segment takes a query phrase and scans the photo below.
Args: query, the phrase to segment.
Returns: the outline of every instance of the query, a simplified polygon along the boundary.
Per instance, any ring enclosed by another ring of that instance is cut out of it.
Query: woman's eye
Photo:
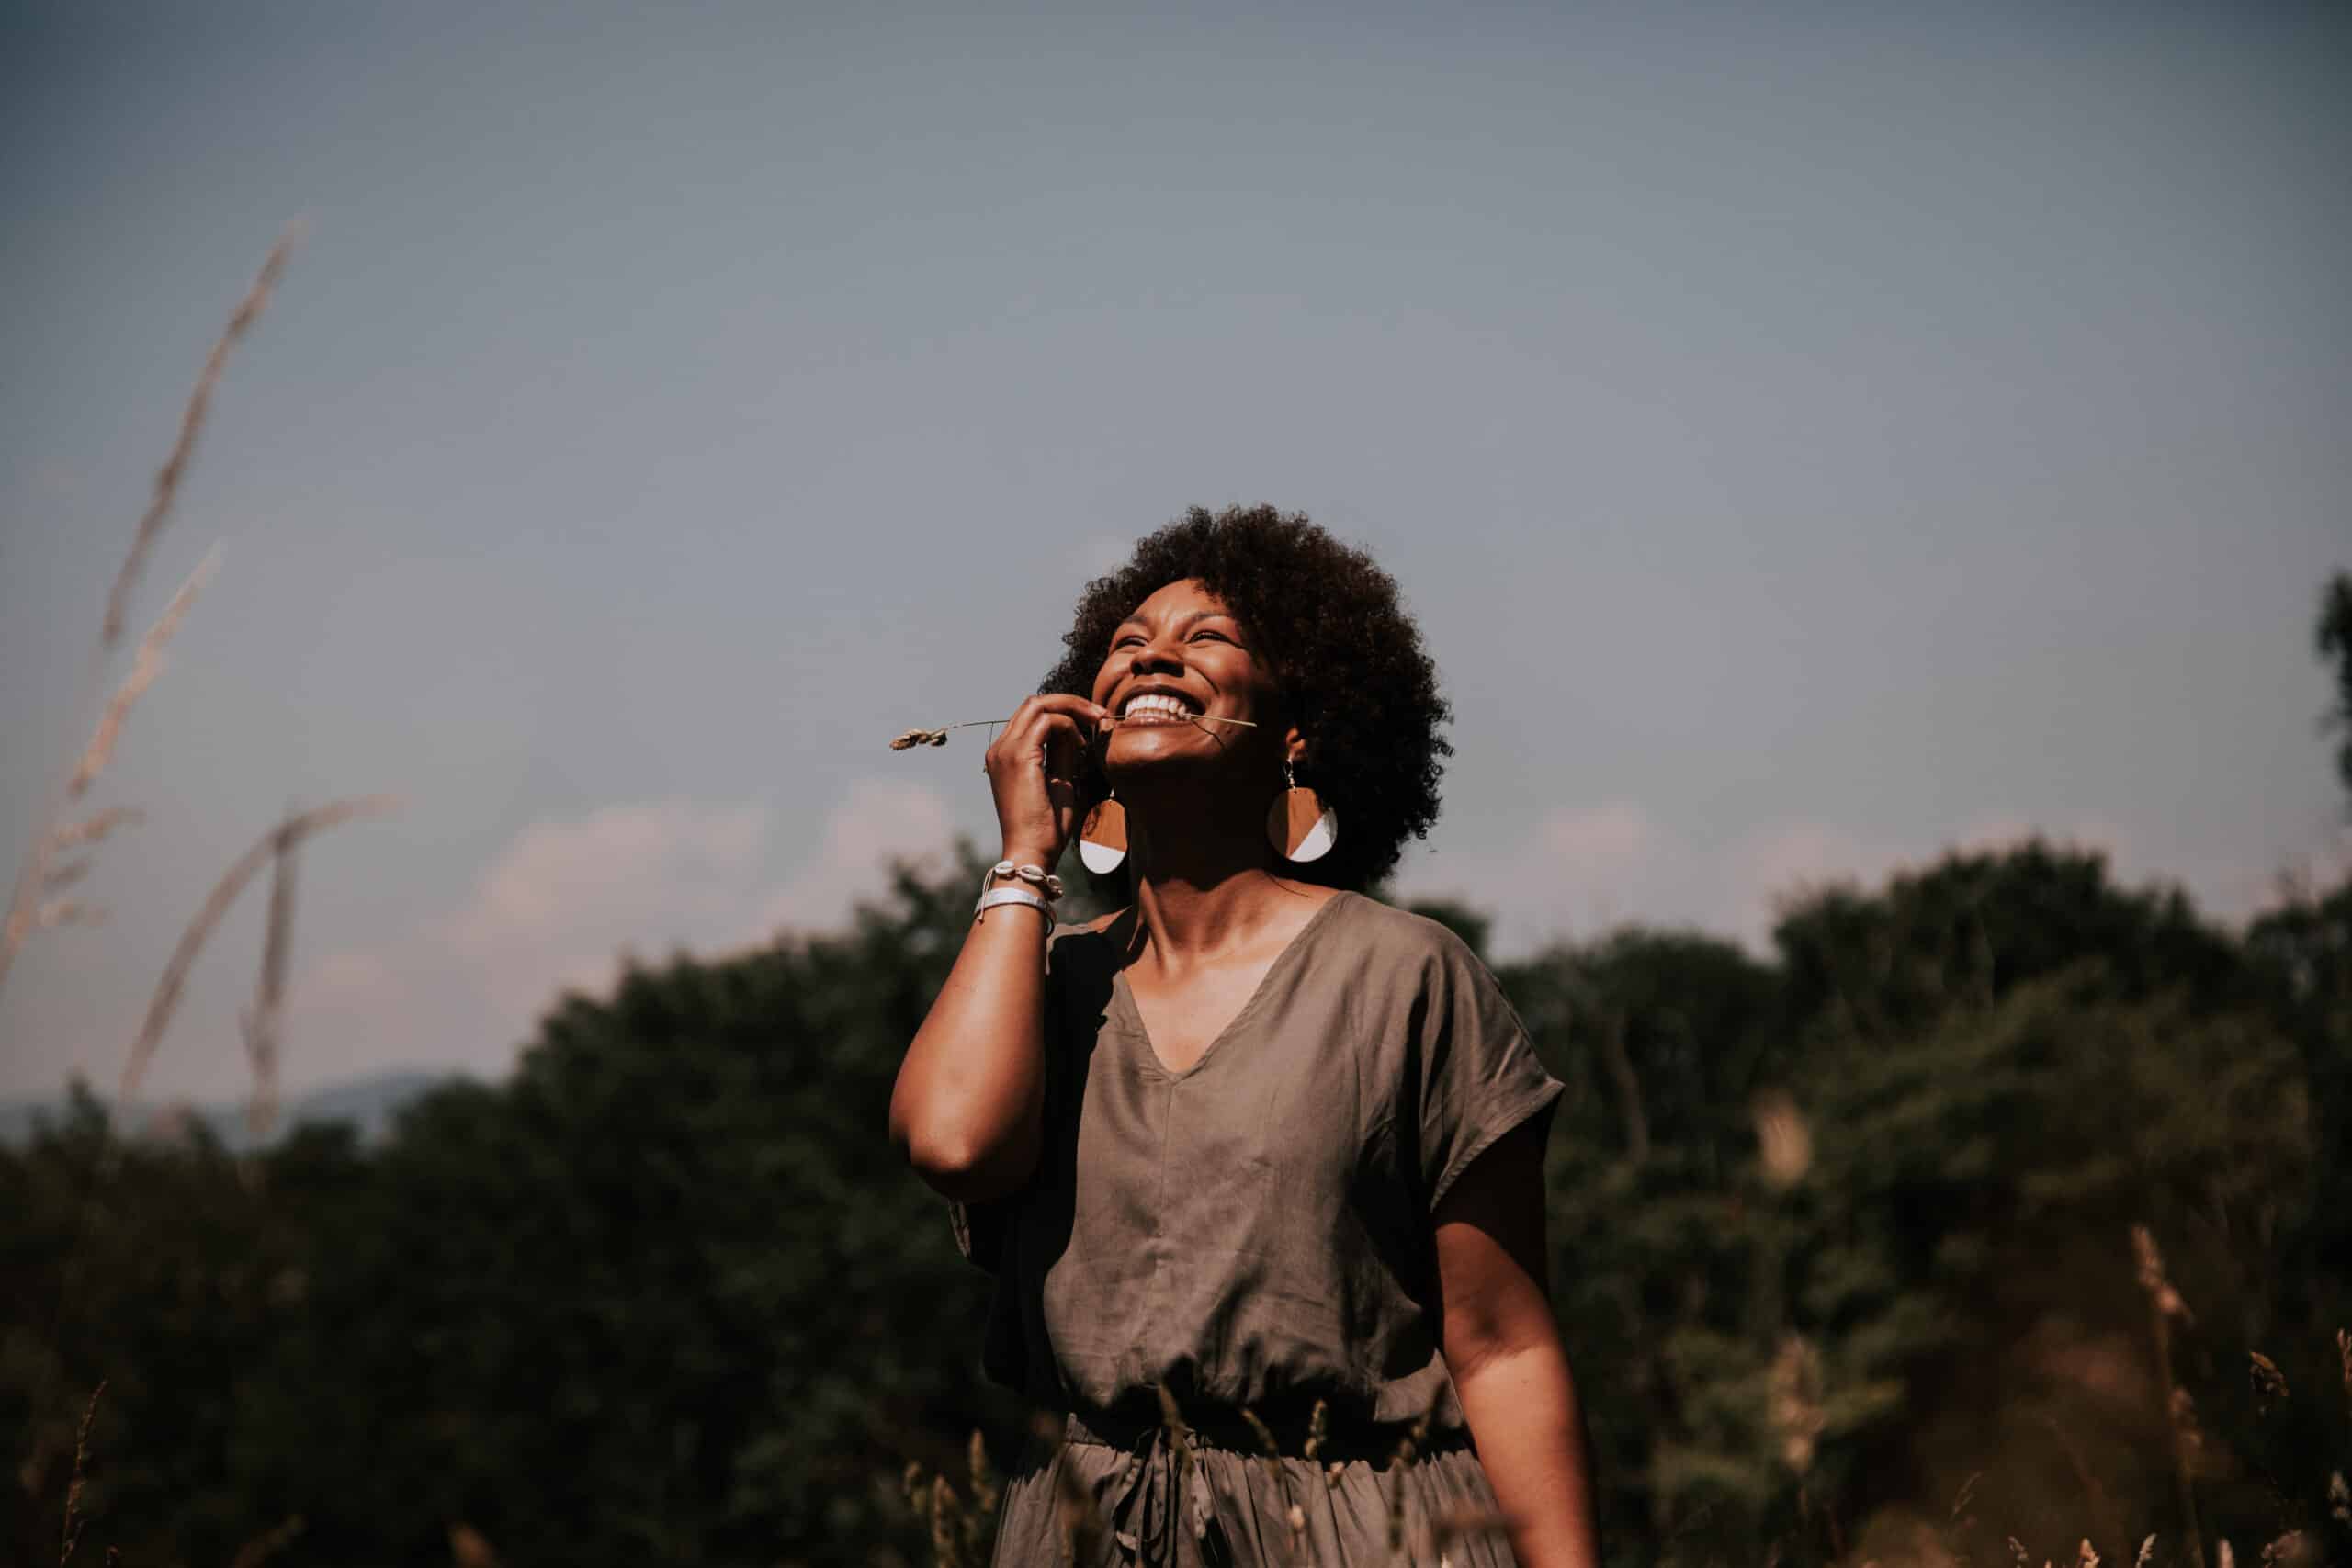
[[[1192,640],[1198,640],[1206,638],[1223,641],[1228,639],[1222,634],[1215,631],[1203,629],[1192,634]]]

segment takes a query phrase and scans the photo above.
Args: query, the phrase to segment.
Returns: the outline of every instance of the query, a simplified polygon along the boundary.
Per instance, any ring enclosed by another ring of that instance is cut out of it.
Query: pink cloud
[[[331,1077],[389,1065],[452,1065],[499,1074],[537,1018],[565,988],[598,991],[610,984],[625,953],[658,960],[675,948],[709,954],[767,942],[780,925],[827,926],[845,920],[854,897],[879,892],[889,858],[936,852],[952,838],[952,815],[937,792],[901,780],[858,780],[827,816],[816,843],[799,866],[779,878],[773,867],[776,821],[766,806],[677,800],[624,804],[526,825],[483,869],[463,899],[401,938],[375,948],[334,953],[300,972],[295,987],[297,1053],[307,1037],[338,1059],[308,1058],[304,1077]]]
[[[841,921],[857,897],[879,892],[885,868],[893,859],[931,856],[944,848],[953,837],[953,818],[944,795],[930,788],[903,781],[861,780],[829,817],[817,856],[767,899],[759,916],[763,931],[830,925]]]
[[[1660,832],[1646,811],[1632,803],[1615,802],[1591,807],[1556,807],[1540,821],[1535,837],[1561,873],[1590,880],[1621,877],[1652,859],[1662,848]]]

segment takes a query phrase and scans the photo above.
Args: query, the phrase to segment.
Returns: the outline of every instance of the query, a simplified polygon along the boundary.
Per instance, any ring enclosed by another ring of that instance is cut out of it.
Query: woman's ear
[[[1306,760],[1306,747],[1303,735],[1295,724],[1286,728],[1283,740],[1283,749],[1286,764],[1294,766]]]

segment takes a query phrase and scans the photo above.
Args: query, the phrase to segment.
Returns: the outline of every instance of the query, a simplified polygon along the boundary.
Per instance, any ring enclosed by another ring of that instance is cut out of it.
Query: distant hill
[[[293,1097],[281,1107],[277,1134],[303,1123],[346,1122],[355,1126],[363,1144],[377,1142],[386,1136],[398,1111],[431,1089],[460,1078],[464,1075],[418,1070],[400,1070],[353,1079]],[[136,1133],[159,1115],[178,1110],[207,1125],[227,1148],[249,1147],[243,1104],[189,1106],[137,1101],[118,1121],[124,1130]],[[71,1101],[63,1095],[0,1103],[0,1145],[19,1146],[30,1140],[37,1120],[62,1121]]]

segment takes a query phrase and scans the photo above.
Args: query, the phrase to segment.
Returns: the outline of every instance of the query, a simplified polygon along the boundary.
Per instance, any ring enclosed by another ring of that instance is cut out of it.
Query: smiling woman
[[[1363,887],[1392,870],[1407,840],[1424,834],[1437,818],[1443,760],[1453,750],[1440,730],[1450,715],[1433,668],[1392,579],[1373,560],[1302,517],[1261,507],[1213,515],[1200,509],[1141,541],[1125,567],[1086,586],[1065,639],[1066,651],[1040,689],[1091,697],[1118,640],[1137,635],[1130,620],[1154,592],[1187,580],[1197,583],[1229,614],[1234,627],[1250,627],[1253,648],[1283,688],[1291,723],[1313,739],[1295,760],[1296,777],[1339,810],[1347,842],[1300,875],[1326,886]],[[1089,802],[1110,793],[1104,755],[1090,750],[1076,781]]]
[[[1395,1536],[1458,1564],[1595,1562],[1582,1420],[1546,1299],[1541,1178],[1544,1137],[1558,1091],[1489,973],[1446,929],[1362,894],[1435,818],[1445,704],[1391,579],[1306,520],[1262,509],[1191,514],[1144,540],[1126,569],[1087,586],[1061,663],[1005,725],[986,760],[1004,842],[965,947],[901,1066],[890,1110],[892,1140],[952,1208],[959,1246],[999,1279],[983,1358],[989,1372],[1058,1416],[1062,1441],[1034,1444],[1004,1489],[998,1563],[1386,1562]],[[1090,867],[1128,895],[1125,908],[1084,927],[1055,921],[1053,866],[1084,821]],[[1082,1497],[1109,1529],[1089,1549],[1067,1527],[1063,1501]]]

